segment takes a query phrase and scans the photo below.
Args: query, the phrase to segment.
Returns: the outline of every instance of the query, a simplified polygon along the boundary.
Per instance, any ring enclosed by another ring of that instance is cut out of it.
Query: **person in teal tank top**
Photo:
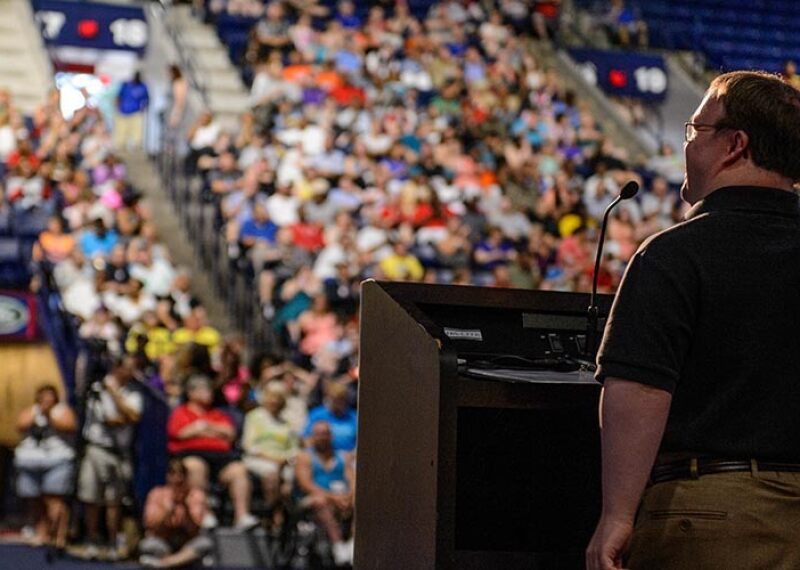
[[[343,523],[351,521],[353,512],[354,470],[351,458],[346,452],[334,450],[330,423],[323,421],[317,421],[311,427],[309,448],[298,454],[295,469],[297,490],[302,498],[301,505],[312,510],[316,521],[325,531],[332,545],[334,559],[337,565],[344,565],[352,562],[353,539],[352,534],[347,542],[344,542]]]

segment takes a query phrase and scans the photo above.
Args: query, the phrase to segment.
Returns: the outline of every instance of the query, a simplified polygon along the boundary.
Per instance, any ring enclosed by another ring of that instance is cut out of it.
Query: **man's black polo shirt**
[[[598,357],[597,380],[616,377],[654,386],[672,392],[673,400],[660,452],[690,452],[737,459],[756,458],[800,463],[800,201],[796,194],[778,189],[755,187],[728,187],[716,190],[692,209],[686,221],[647,239],[631,260],[613,305]]]

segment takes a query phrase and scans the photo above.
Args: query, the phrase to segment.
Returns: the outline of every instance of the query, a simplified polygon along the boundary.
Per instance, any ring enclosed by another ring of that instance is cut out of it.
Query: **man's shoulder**
[[[708,233],[710,229],[710,216],[706,214],[701,214],[670,227],[654,234],[644,240],[637,251],[637,255],[647,255],[653,257],[659,256],[667,253],[672,254],[683,249],[692,250],[697,244],[697,239]]]

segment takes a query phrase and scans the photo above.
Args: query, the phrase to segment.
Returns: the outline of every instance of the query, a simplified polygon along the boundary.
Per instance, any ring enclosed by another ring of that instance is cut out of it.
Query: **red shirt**
[[[341,106],[350,106],[359,103],[364,104],[366,101],[366,94],[363,89],[350,85],[342,85],[335,88],[330,92],[331,97]]]
[[[324,245],[323,229],[318,225],[297,223],[291,226],[292,235],[294,244],[301,248],[312,252],[321,249]]]
[[[231,450],[231,442],[218,437],[197,437],[186,439],[178,439],[177,435],[182,429],[198,420],[204,420],[209,423],[224,424],[233,428],[234,424],[228,415],[217,409],[212,409],[199,413],[190,408],[188,404],[182,404],[171,413],[167,426],[168,442],[168,451],[172,454],[189,451],[227,452]]]

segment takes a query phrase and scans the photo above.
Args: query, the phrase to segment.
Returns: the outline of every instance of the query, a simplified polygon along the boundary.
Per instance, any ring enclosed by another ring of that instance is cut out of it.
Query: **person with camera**
[[[119,534],[122,501],[128,492],[132,476],[132,448],[135,426],[141,416],[143,408],[143,397],[133,386],[135,363],[132,355],[124,355],[115,360],[110,373],[101,381],[96,382],[88,388],[86,398],[86,416],[83,434],[86,443],[79,473],[78,486],[78,497],[85,505],[85,515],[87,542],[85,554],[86,558],[96,558],[99,554],[99,520],[101,508],[105,507],[106,525],[109,541],[113,543],[108,553],[108,558],[115,559],[123,556],[124,538]]]
[[[206,513],[206,494],[202,489],[189,487],[187,470],[181,459],[174,458],[169,461],[166,475],[167,481],[166,485],[152,489],[148,495],[144,509],[145,538],[139,543],[140,564],[147,567],[168,568],[184,566],[201,558],[211,551],[213,547],[212,540],[201,532],[201,526]]]
[[[58,550],[63,550],[66,544],[69,514],[65,497],[72,491],[75,456],[73,436],[76,429],[76,418],[72,409],[65,403],[60,402],[58,392],[53,385],[45,384],[37,390],[34,405],[22,411],[17,420],[17,428],[24,436],[15,451],[15,465],[17,472],[17,494],[21,498],[30,500],[36,517],[36,542],[53,544]]]

